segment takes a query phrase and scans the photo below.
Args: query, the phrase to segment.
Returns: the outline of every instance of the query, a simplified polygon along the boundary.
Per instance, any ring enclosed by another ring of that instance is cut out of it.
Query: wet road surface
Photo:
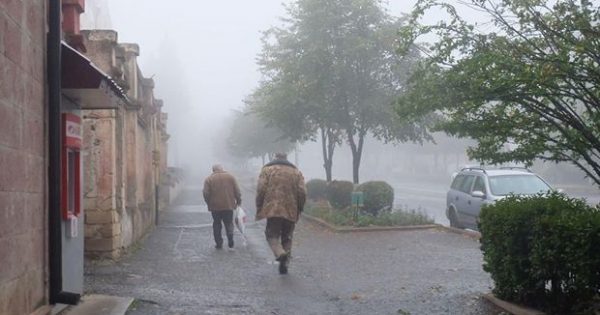
[[[379,232],[335,234],[302,220],[297,227],[292,261],[289,275],[279,275],[273,257],[264,240],[264,222],[250,222],[247,227],[247,244],[237,233],[235,251],[216,250],[212,239],[211,216],[201,204],[199,189],[187,190],[178,203],[163,213],[158,227],[134,250],[118,263],[104,262],[88,263],[86,267],[86,292],[128,296],[138,299],[128,314],[496,314],[500,313],[479,297],[490,291],[491,279],[481,268],[481,255],[477,241],[460,235],[432,230],[405,232]]]

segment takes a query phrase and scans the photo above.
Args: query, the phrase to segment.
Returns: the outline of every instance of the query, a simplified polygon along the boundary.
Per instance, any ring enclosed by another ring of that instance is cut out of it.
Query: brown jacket
[[[257,186],[256,205],[256,220],[267,218],[278,217],[286,219],[293,222],[297,222],[300,213],[303,209],[306,198],[306,193],[304,179],[302,173],[292,164],[285,160],[276,160],[264,166],[259,177]]]
[[[208,210],[211,211],[232,210],[241,204],[241,195],[239,187],[234,177],[230,174],[224,171],[217,171],[207,177],[204,183],[203,194],[205,202],[208,206]]]

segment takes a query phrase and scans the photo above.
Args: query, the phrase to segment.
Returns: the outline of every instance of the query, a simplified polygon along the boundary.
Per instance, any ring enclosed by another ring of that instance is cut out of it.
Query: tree
[[[287,8],[289,17],[285,28],[272,28],[264,33],[262,54],[259,59],[261,69],[267,80],[260,85],[265,100],[257,110],[261,115],[280,128],[293,140],[314,141],[319,136],[322,146],[323,166],[325,170],[327,182],[332,180],[333,157],[336,146],[342,142],[342,133],[336,121],[336,108],[330,92],[335,89],[332,78],[334,54],[331,34],[318,30],[325,25],[331,25],[335,17],[330,13],[333,1],[300,1]]]
[[[289,152],[294,148],[294,144],[283,138],[283,133],[276,128],[266,126],[259,116],[248,112],[234,112],[235,115],[229,136],[227,139],[227,146],[231,154],[237,157],[246,158],[254,158],[259,157],[263,159],[263,165],[267,155],[270,158],[273,153],[280,152]]]
[[[415,124],[405,124],[400,127],[393,114],[390,104],[407,75],[411,65],[418,56],[414,51],[410,58],[401,61],[395,51],[395,34],[400,22],[387,14],[378,0],[298,0],[289,7],[284,27],[274,28],[265,33],[263,52],[260,58],[261,68],[269,83],[282,89],[288,102],[272,102],[273,106],[283,106],[284,112],[304,113],[290,117],[306,117],[314,128],[304,129],[305,135],[319,131],[323,141],[324,165],[329,178],[333,150],[343,137],[351,148],[353,157],[353,181],[359,183],[359,171],[365,138],[369,133],[384,141],[422,139],[426,130]],[[280,121],[278,115],[272,115],[271,120]]]
[[[550,0],[515,1],[473,0],[460,1],[466,6],[488,16],[493,24],[482,29],[460,18],[456,8],[443,1],[419,0],[412,13],[411,22],[401,30],[402,53],[424,34],[435,34],[438,40],[421,46],[427,57],[420,62],[405,91],[397,100],[396,107],[399,116],[408,121],[418,120],[422,115],[434,112],[441,113],[446,118],[435,127],[454,135],[470,137],[478,141],[478,145],[468,151],[471,158],[490,163],[523,162],[530,164],[536,159],[559,162],[568,161],[583,170],[596,184],[600,184],[600,39],[600,11],[597,3],[587,0],[554,1]],[[431,25],[421,25],[417,22],[434,7],[444,8],[450,17],[450,21]]]
[[[262,82],[260,87],[254,91],[251,97],[252,101],[247,101],[250,109],[272,125],[283,131],[286,137],[293,142],[301,142],[309,140],[315,140],[315,134],[319,134],[322,146],[325,173],[327,182],[332,180],[333,155],[336,145],[340,144],[341,140],[341,133],[334,127],[334,123],[328,119],[326,106],[318,106],[311,102],[306,101],[306,98],[299,97],[294,87],[281,81],[273,81],[269,82]]]

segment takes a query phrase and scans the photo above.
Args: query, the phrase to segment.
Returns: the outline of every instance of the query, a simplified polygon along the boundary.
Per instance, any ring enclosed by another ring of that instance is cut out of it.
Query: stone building
[[[139,55],[139,47],[135,44],[118,43],[117,32],[110,30],[90,30],[81,32],[87,56],[103,71],[112,77],[126,92],[129,100],[117,108],[108,110],[92,110],[84,112],[84,123],[85,165],[84,206],[86,213],[86,235],[85,248],[87,256],[117,258],[122,250],[141,238],[155,222],[160,208],[159,200],[161,180],[166,171],[165,149],[168,138],[166,131],[166,116],[161,112],[162,102],[154,97],[154,81],[148,78],[144,78],[136,60]]]
[[[85,9],[85,0],[46,1],[42,0],[0,0],[0,314],[48,315],[56,303],[76,303],[83,292],[83,257],[84,243],[92,255],[115,257],[121,249],[138,240],[155,223],[161,177],[167,171],[165,155],[168,137],[165,131],[166,115],[161,110],[162,102],[153,97],[153,80],[143,77],[136,61],[140,49],[135,45],[118,44],[107,41],[112,50],[97,50],[93,36],[85,37],[79,32],[79,16]],[[79,204],[79,188],[85,194],[84,207],[90,209],[84,219],[90,223],[88,229],[83,230],[83,213],[72,215],[71,206]],[[78,126],[73,129],[67,114],[76,118],[85,116],[85,134],[81,138]],[[70,136],[83,142],[81,151],[68,151],[66,143]],[[72,169],[82,169],[81,177],[77,172]],[[82,177],[86,186],[79,186]],[[90,52],[88,58],[81,53]]]
[[[0,4],[0,314],[28,314],[35,311],[38,307],[47,303],[47,243],[46,168],[45,111],[46,105],[44,96],[46,81],[45,61],[46,51],[45,43],[46,33],[46,1],[38,0],[2,0]]]

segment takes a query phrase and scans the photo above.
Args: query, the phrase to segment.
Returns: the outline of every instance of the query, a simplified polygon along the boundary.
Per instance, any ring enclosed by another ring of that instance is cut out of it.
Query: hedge
[[[311,179],[306,183],[307,195],[308,198],[315,201],[319,200],[323,200],[327,198],[327,185],[328,185],[327,181],[320,179]]]
[[[331,205],[335,208],[339,209],[343,209],[349,207],[351,203],[351,195],[354,189],[354,184],[349,181],[340,181],[334,180],[328,184],[327,193],[328,200]]]
[[[553,194],[524,197],[511,196],[498,201],[494,204],[483,207],[480,216],[479,229],[482,236],[480,240],[484,258],[484,270],[490,273],[495,285],[493,292],[499,298],[540,309],[549,314],[595,314],[593,309],[599,307],[600,281],[600,208],[588,206],[583,200],[571,199],[561,194]]]
[[[362,191],[364,194],[364,206],[363,211],[375,216],[379,215],[380,211],[384,209],[391,210],[393,205],[394,197],[394,191],[392,187],[387,183],[383,181],[370,181],[359,185],[356,189],[356,191]]]

